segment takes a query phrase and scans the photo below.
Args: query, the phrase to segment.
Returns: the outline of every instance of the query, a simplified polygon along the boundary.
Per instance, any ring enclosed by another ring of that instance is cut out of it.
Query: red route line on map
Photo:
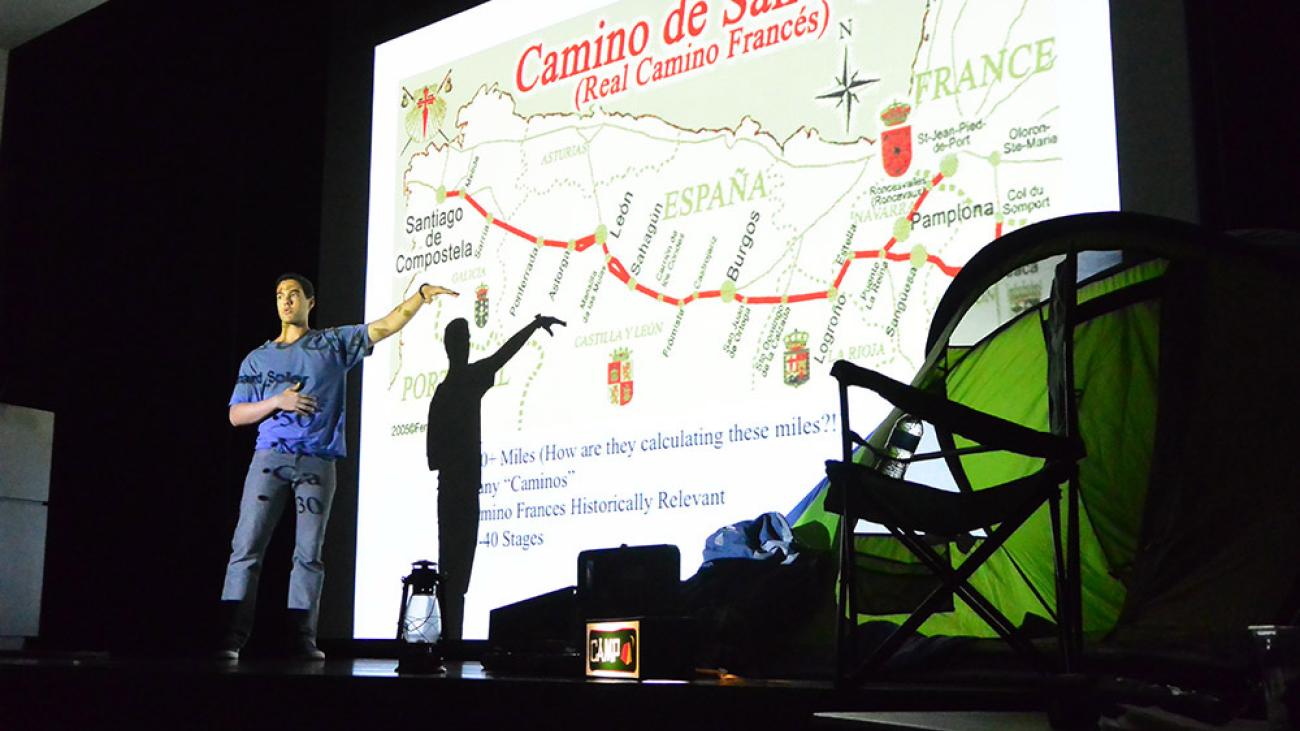
[[[570,241],[538,237],[492,215],[468,193],[459,189],[444,192],[444,198],[462,198],[489,223],[533,244],[582,252],[597,243],[595,233]],[[881,249],[855,250],[843,263],[832,286],[835,290],[840,287],[852,262],[861,259],[883,258],[889,261],[908,261],[912,254],[890,251],[899,242],[892,236]],[[732,298],[739,303],[764,304],[796,303],[828,298],[828,290],[789,295],[747,295],[736,291]],[[721,298],[721,290],[701,291],[679,298],[658,292],[640,283],[634,283],[634,289],[649,297],[677,306],[683,306],[697,300]],[[627,285],[631,277],[621,261],[611,253],[606,243],[600,242],[601,248],[606,257],[606,268],[620,281]],[[908,215],[909,219],[916,214],[932,189],[944,179],[943,173],[937,173],[931,180],[929,186],[919,194]],[[926,260],[948,276],[955,276],[962,267],[945,264],[937,255],[927,255]],[[995,225],[994,239],[1002,236],[1002,222]]]

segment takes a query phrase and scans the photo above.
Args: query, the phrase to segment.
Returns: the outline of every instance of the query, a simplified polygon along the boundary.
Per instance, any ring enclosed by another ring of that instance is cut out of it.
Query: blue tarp
[[[720,559],[742,559],[763,560],[776,559],[783,563],[791,563],[798,554],[793,545],[794,537],[788,520],[781,513],[767,512],[753,519],[722,527],[707,538],[703,554],[705,564]]]

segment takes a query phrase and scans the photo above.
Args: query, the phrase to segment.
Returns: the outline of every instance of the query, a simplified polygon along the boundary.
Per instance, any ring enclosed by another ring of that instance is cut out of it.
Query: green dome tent
[[[1079,432],[1088,453],[1079,463],[1082,628],[1087,638],[1138,649],[1206,647],[1211,640],[1244,641],[1246,626],[1294,618],[1300,569],[1300,463],[1292,454],[1300,439],[1292,375],[1300,348],[1300,252],[1295,239],[1282,236],[1220,236],[1188,224],[1136,214],[1104,213],[1057,218],[1010,233],[978,253],[956,277],[935,311],[925,361],[911,383],[968,406],[1040,431],[1049,430],[1045,318],[1052,301],[1017,283],[1034,270],[1050,278],[1053,262],[1071,253],[1118,252],[1117,263],[1078,282],[1073,358]],[[1016,626],[1032,615],[1052,621],[1057,609],[1051,526],[1045,505],[970,580]],[[926,572],[890,537],[855,538],[861,623],[881,619],[901,622],[917,600],[917,582],[926,582]],[[955,489],[978,490],[1032,473],[1042,461],[1001,451],[946,458]],[[840,516],[826,509],[824,479],[790,516],[797,538],[811,547],[832,550]],[[990,637],[995,634],[958,599],[948,611],[933,615],[920,629],[921,634]],[[879,448],[900,412],[894,411],[867,441]],[[944,548],[955,567],[974,549],[953,541]],[[939,444],[969,446],[960,436],[939,433]],[[860,449],[856,461],[874,459]]]

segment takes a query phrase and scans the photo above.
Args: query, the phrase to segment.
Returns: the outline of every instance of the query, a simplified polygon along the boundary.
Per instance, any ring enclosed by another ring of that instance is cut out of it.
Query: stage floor
[[[439,728],[454,720],[457,728],[654,729],[816,728],[818,712],[869,710],[1035,709],[1037,695],[1028,689],[900,684],[870,686],[850,692],[837,691],[828,681],[703,678],[690,681],[634,681],[488,674],[478,662],[448,662],[445,676],[397,675],[393,659],[334,659],[313,663],[258,657],[234,663],[202,659],[126,659],[103,655],[17,656],[0,657],[0,729],[63,728],[313,728],[385,729],[390,728]]]

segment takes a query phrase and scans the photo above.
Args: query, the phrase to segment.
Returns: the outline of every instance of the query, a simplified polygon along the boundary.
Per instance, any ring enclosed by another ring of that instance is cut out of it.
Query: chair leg
[[[856,623],[856,615],[851,599],[855,581],[855,548],[852,544],[851,529],[848,525],[850,518],[845,517],[848,511],[844,510],[839,521],[839,583],[837,601],[836,642],[836,673],[835,677],[837,685],[845,683],[856,653],[853,643],[853,628]]]
[[[957,590],[966,581],[950,571],[943,578],[941,586],[934,589],[901,625],[894,630],[872,653],[854,673],[849,683],[855,685],[877,670],[902,647],[903,643],[934,613],[934,607],[943,596]],[[1003,614],[988,604],[985,598],[970,586],[965,586],[977,599],[971,603],[972,610],[994,629],[1002,639],[1039,669],[1044,671],[1048,668],[1047,663],[1036,649],[1013,631],[1008,633],[998,622],[1010,624]],[[985,613],[982,603],[987,606],[989,614]]]
[[[839,504],[839,576],[840,584],[837,599],[836,649],[836,685],[845,683],[857,649],[853,646],[854,630],[857,621],[856,606],[853,593],[855,586],[856,550],[853,535],[856,519],[850,508],[850,492],[847,486],[841,486]],[[841,438],[841,459],[847,463],[852,463],[854,446],[849,420],[848,386],[841,381],[838,386]]]
[[[967,582],[976,570],[989,558],[1041,503],[1035,502],[1008,518],[956,570],[943,566],[940,557],[916,537],[890,527],[892,531],[941,578],[941,586],[932,591],[912,613],[867,659],[851,678],[853,684],[860,682],[866,675],[876,670],[893,655],[933,612],[938,600],[948,592],[970,592],[970,596],[977,597],[971,604],[972,610],[985,621],[1011,646],[1041,670],[1049,669],[1049,665],[1037,650],[1014,631],[1006,631],[1010,621]]]
[[[974,611],[983,619],[1003,638],[1007,638],[1016,631],[1015,626],[981,594],[966,582],[959,582],[952,585],[952,591],[969,604]],[[941,578],[952,575],[952,568],[918,536],[908,532],[906,538],[900,535],[900,540],[933,571]]]
[[[1076,662],[1081,657],[1083,642],[1082,594],[1081,576],[1080,513],[1078,479],[1078,474],[1076,470],[1071,472],[1067,488],[1068,505],[1066,545],[1067,555],[1066,559],[1069,603],[1070,656]]]
[[[1060,508],[1060,496],[1058,491],[1052,495],[1049,501],[1054,554],[1058,636],[1058,649],[1060,656],[1060,665],[1063,672],[1070,673],[1073,665],[1072,659],[1069,600],[1068,579],[1061,542],[1062,538]]]
[[[855,685],[868,675],[879,669],[928,618],[933,612],[933,608],[941,598],[953,590],[945,583],[931,591],[918,607],[912,612],[902,625],[898,626],[881,644],[877,646],[859,668],[855,671],[850,679],[851,683]]]
[[[1014,624],[985,597],[968,583],[968,579],[991,557],[1024,521],[1020,519],[1005,521],[956,571],[939,563],[935,568],[952,588],[970,607],[979,616],[1009,645],[1041,670],[1049,669],[1049,665],[1038,650],[1021,636]],[[921,543],[920,548],[929,551],[929,547]],[[932,558],[939,558],[931,551]]]
[[[966,583],[967,579],[1000,548],[1005,542],[1037,509],[1042,504],[1041,499],[1027,503],[1005,520],[987,537],[985,541],[962,565],[956,574],[971,593],[978,597],[972,608],[997,632],[998,626],[985,612],[998,617],[1005,627],[1011,628],[1011,632],[1001,635],[1009,644],[1042,670],[1051,670],[1050,665],[1038,650],[1020,636],[1008,619],[985,598]],[[968,565],[972,566],[969,572],[964,571]]]

